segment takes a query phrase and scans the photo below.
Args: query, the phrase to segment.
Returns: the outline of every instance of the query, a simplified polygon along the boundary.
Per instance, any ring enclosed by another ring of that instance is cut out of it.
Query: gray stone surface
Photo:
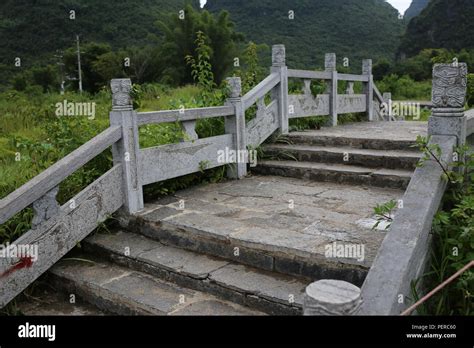
[[[264,147],[265,156],[278,159],[289,159],[290,157],[302,161],[332,163],[361,166],[374,168],[381,167],[389,169],[407,169],[414,170],[416,165],[421,158],[421,154],[413,151],[399,150],[394,151],[384,150],[362,149],[347,147],[334,147],[328,146],[306,145],[271,144]]]
[[[241,306],[220,300],[215,297],[154,278],[146,274],[103,262],[89,262],[63,261],[52,268],[51,273],[55,279],[55,284],[62,287],[67,291],[71,292],[100,308],[118,314],[161,315],[260,315],[260,312],[251,310]],[[202,311],[197,309],[206,309]]]
[[[35,245],[38,249],[37,259],[32,261],[32,265],[9,273],[8,272],[19,260],[18,258],[0,258],[0,274],[6,273],[2,278],[0,296],[0,308],[6,304],[46,271],[95,229],[97,228],[99,223],[104,220],[123,206],[124,198],[122,190],[122,170],[121,165],[117,165],[86,188],[73,198],[75,204],[72,208],[70,201],[61,207],[60,213],[43,223],[35,229],[24,234],[14,243],[18,245]]]
[[[304,299],[304,315],[310,316],[313,315],[352,315],[356,313],[360,307],[362,301],[361,298],[361,290],[352,284],[346,282],[326,279],[315,282],[309,285],[306,289]]]
[[[276,278],[270,274],[266,274],[262,272],[257,272],[242,265],[230,264],[213,272],[210,276],[210,280],[229,288],[242,292],[265,298],[271,301],[275,301],[291,306],[302,307],[303,292],[306,284],[294,279],[289,278],[284,280]]]
[[[435,64],[433,67],[433,78],[432,101],[435,108],[464,108],[465,104],[467,85],[467,77],[468,71],[466,63],[459,63],[455,64]]]
[[[34,202],[32,206],[34,211],[34,217],[32,221],[32,229],[39,227],[43,223],[57,215],[60,211],[60,207],[56,199],[56,197],[59,191],[59,185],[47,193],[41,198]]]
[[[228,262],[211,258],[207,256],[193,253],[182,249],[170,247],[136,234],[119,231],[117,234],[97,234],[87,239],[87,243],[92,244],[113,253],[131,258],[170,271],[198,279],[204,279],[208,277],[210,273],[226,265]],[[130,253],[126,256],[124,248],[129,248]]]
[[[273,272],[266,272],[220,259],[210,257],[202,254],[164,245],[156,241],[128,232],[120,232],[113,234],[97,234],[85,240],[84,245],[87,252],[104,257],[120,265],[130,267],[134,270],[144,272],[164,280],[183,286],[213,294],[225,300],[230,300],[242,305],[247,305],[270,314],[300,314],[301,306],[300,294],[306,285],[307,281]],[[127,245],[130,249],[131,253],[126,257],[123,251]]]
[[[139,166],[138,171],[141,177],[141,182],[145,185],[201,171],[205,169],[210,169],[227,163],[219,163],[218,151],[227,148],[234,149],[234,138],[231,134],[227,134],[214,137],[201,139],[195,141],[161,146],[143,149],[140,150],[138,155],[139,161]]]
[[[356,123],[341,125],[334,128],[325,128],[318,130],[291,133],[290,138],[292,140],[298,137],[303,136],[316,138],[320,137],[324,139],[329,137],[334,138],[339,138],[369,140],[378,140],[398,142],[408,141],[413,143],[418,135],[425,136],[427,135],[427,122],[398,121],[400,122],[386,122]]]
[[[400,189],[405,189],[408,185],[412,174],[412,170],[403,170],[371,168],[352,165],[323,163],[286,161],[260,161],[258,166],[254,171],[260,174],[269,175],[275,175],[298,178],[309,180],[340,183],[358,185],[362,185]]]
[[[122,136],[120,140],[112,146],[112,150],[114,165],[120,165],[123,171],[122,175],[124,199],[124,206],[128,213],[133,213],[143,209],[143,193],[142,189],[143,183],[142,178],[139,173],[139,166],[140,162],[139,155],[139,139],[137,120],[137,115],[133,108],[131,94],[132,84],[130,79],[114,79],[111,81],[112,99],[112,110],[109,116],[111,126],[120,126],[122,129]]]
[[[184,200],[185,208],[181,214],[171,216],[161,219],[150,219],[150,213],[146,214],[143,220],[139,213],[138,220],[142,222],[134,227],[152,237],[181,247],[208,253],[266,269],[273,270],[278,260],[279,265],[287,264],[291,260],[299,265],[296,274],[304,269],[309,270],[314,266],[331,269],[343,277],[344,272],[368,270],[385,233],[362,227],[358,220],[370,218],[376,205],[393,199],[397,200],[403,195],[403,191],[323,183],[282,177],[256,176],[239,181],[233,181],[192,188],[175,194],[177,200]],[[338,258],[333,259],[325,257],[325,247],[332,242],[363,244],[365,248],[365,259],[361,261]],[[208,206],[219,205],[219,209],[214,212]],[[233,255],[236,246],[241,252],[240,256]],[[199,200],[200,204],[185,204],[189,201]],[[177,204],[172,202],[161,207],[169,207]],[[290,201],[294,203],[294,209],[289,208]],[[246,254],[249,258],[253,252],[253,259],[244,259]],[[156,207],[161,206],[159,200]],[[310,277],[312,273],[303,275]],[[322,270],[314,273],[319,275]]]

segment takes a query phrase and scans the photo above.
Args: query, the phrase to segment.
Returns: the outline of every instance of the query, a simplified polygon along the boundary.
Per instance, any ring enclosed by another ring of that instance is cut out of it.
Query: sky
[[[387,0],[391,5],[397,9],[398,9],[401,14],[404,14],[406,10],[410,5],[412,1],[413,0]],[[208,0],[200,0],[201,4],[201,7],[204,6],[207,1]]]
[[[391,5],[397,9],[398,9],[401,14],[404,14],[406,10],[410,5],[412,1],[413,0],[387,0]]]

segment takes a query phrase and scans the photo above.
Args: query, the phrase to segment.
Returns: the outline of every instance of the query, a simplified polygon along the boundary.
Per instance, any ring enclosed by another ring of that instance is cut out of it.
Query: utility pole
[[[81,61],[80,42],[79,35],[76,35],[77,47],[77,53],[78,71],[79,89],[79,91],[82,95],[83,90],[82,85],[82,78]]]
[[[63,95],[64,95],[65,91],[65,85],[64,68],[65,64],[63,62],[63,55],[62,51],[58,50],[57,53],[54,57],[58,59],[58,61],[56,64],[59,66],[60,70],[60,77],[61,81],[60,88],[60,94]]]

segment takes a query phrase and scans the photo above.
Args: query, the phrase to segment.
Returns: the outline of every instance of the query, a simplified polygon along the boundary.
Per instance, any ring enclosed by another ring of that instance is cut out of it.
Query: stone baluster
[[[337,126],[338,122],[338,112],[337,108],[338,104],[337,102],[338,96],[338,73],[336,69],[336,62],[337,62],[335,53],[329,53],[325,55],[325,71],[331,73],[331,79],[327,85],[326,93],[329,94],[329,115],[330,117],[329,126]]]
[[[303,94],[306,96],[310,96],[312,95],[311,88],[311,82],[313,82],[309,79],[305,79],[303,80],[304,84],[303,89]]]
[[[182,140],[182,142],[199,140],[198,139],[198,135],[195,130],[196,124],[196,120],[191,120],[193,121],[187,121],[181,122],[181,127],[185,136]]]
[[[346,94],[349,95],[353,95],[354,93],[354,82],[352,81],[348,81],[347,83],[346,90]]]
[[[266,110],[265,100],[265,97],[263,97],[258,99],[256,104],[257,106],[257,110],[256,117],[258,118],[263,116]]]
[[[111,126],[122,126],[122,139],[112,146],[114,165],[122,164],[123,172],[123,188],[125,199],[124,206],[128,213],[134,213],[142,210],[144,206],[143,199],[143,194],[140,174],[138,171],[139,151],[137,115],[133,109],[132,100],[130,94],[132,85],[130,79],[115,79],[111,81],[113,105],[110,115],[110,122]]]
[[[344,316],[356,314],[362,304],[360,288],[348,282],[336,280],[320,280],[309,285],[306,289],[304,297],[303,310],[305,316]]]
[[[464,112],[464,108],[466,100],[467,82],[467,65],[463,63],[455,64],[435,64],[433,68],[433,80],[432,95],[433,111],[428,123],[428,131],[429,135],[445,135],[456,136],[458,145],[463,145],[466,141],[466,137],[467,119]]]
[[[50,219],[59,214],[60,207],[56,199],[56,197],[59,191],[59,187],[57,186],[33,203],[32,207],[34,212],[34,216],[32,222],[32,229],[36,229],[44,222]]]
[[[387,115],[386,114],[388,122],[389,121],[396,121],[396,117],[392,112],[392,95],[390,92],[386,92],[384,93],[383,94],[383,102],[388,106]]]
[[[288,69],[286,65],[286,51],[284,45],[273,45],[272,48],[272,65],[271,72],[280,74],[281,83],[277,85],[273,91],[273,97],[278,100],[279,112],[280,134],[288,134],[289,130],[289,123],[288,86]]]
[[[235,151],[246,151],[246,135],[245,112],[242,100],[242,90],[240,77],[231,77],[226,80],[229,86],[230,95],[225,104],[234,106],[235,111],[235,115],[225,117],[225,130],[226,134],[233,134],[234,137]],[[247,163],[241,163],[239,162],[229,166],[227,173],[227,177],[234,179],[241,179],[247,175]]]
[[[362,66],[362,74],[368,76],[368,82],[363,83],[363,92],[367,97],[367,117],[370,122],[374,121],[374,84],[372,70],[372,59],[364,59]]]

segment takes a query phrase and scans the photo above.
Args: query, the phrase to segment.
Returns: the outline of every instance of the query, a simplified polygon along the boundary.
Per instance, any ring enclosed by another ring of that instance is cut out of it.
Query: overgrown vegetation
[[[474,259],[474,155],[467,146],[456,148],[454,154],[452,169],[442,163],[441,158],[442,154],[438,145],[429,143],[429,138],[419,137],[417,143],[424,155],[419,165],[432,158],[443,170],[443,178],[448,181],[448,190],[443,199],[441,210],[436,214],[432,228],[434,242],[432,252],[430,272],[424,276],[426,287],[431,290],[465,266]],[[467,271],[459,278],[425,303],[418,310],[419,314],[442,315],[474,315],[474,273],[472,269]],[[415,299],[422,295],[415,292]]]

